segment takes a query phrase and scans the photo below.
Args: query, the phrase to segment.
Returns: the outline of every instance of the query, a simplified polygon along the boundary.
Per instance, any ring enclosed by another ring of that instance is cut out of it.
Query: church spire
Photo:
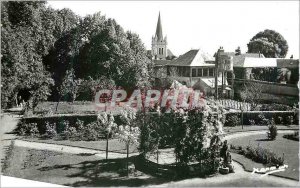
[[[156,36],[159,41],[163,40],[162,28],[161,24],[160,13],[159,11],[158,23],[157,21],[156,35],[155,33]]]

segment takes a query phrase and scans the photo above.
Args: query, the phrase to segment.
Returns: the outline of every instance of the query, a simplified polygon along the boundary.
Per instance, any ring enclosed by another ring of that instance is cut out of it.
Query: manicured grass
[[[94,141],[80,141],[60,140],[47,139],[29,138],[23,138],[22,140],[37,142],[62,145],[79,147],[88,149],[92,149],[96,150],[105,151],[106,149],[106,140]],[[110,139],[109,142],[108,147],[109,145],[109,152],[123,153],[124,155],[127,151],[125,145],[125,143],[121,142],[117,139]],[[133,153],[138,152],[137,147],[137,145],[130,145],[129,150],[130,153]]]
[[[259,145],[261,147],[266,148],[275,153],[279,156],[283,156],[284,153],[284,164],[288,164],[288,168],[283,172],[274,173],[278,175],[278,176],[287,177],[293,179],[299,180],[299,160],[298,156],[299,150],[299,143],[294,141],[283,138],[283,134],[278,134],[276,140],[272,141],[266,140],[267,136],[264,134],[260,134],[256,135],[246,136],[243,137],[235,138],[228,140],[228,143],[231,144],[245,147],[249,145],[255,146]],[[257,163],[253,162],[254,161],[247,159],[248,160],[243,159],[246,157],[240,157],[236,158],[232,157],[244,165],[247,170],[252,171],[254,167],[257,167]]]

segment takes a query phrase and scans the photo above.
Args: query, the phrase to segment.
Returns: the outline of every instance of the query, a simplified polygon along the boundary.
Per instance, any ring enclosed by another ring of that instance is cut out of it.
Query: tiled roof
[[[169,65],[173,65],[188,66],[190,65],[197,54],[198,52],[198,50],[191,50],[189,51],[184,54],[180,56],[176,59],[169,63]]]

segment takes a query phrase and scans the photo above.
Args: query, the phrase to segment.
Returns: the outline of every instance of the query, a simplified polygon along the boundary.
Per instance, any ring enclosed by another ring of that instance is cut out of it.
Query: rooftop
[[[168,63],[168,65],[179,66],[208,66],[213,65],[215,64],[209,64],[205,62],[207,61],[213,61],[213,57],[212,57],[206,53],[205,53],[201,50],[197,49],[193,49],[180,56],[176,59],[173,60]]]

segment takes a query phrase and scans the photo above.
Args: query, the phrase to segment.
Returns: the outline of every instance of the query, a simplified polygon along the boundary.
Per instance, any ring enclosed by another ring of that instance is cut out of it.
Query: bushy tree
[[[74,102],[77,98],[79,94],[80,90],[81,87],[83,82],[80,78],[78,80],[75,76],[74,71],[72,68],[71,70],[67,70],[66,76],[65,76],[62,84],[60,89],[61,97],[62,95],[65,99],[65,100]]]
[[[271,30],[267,29],[263,31],[256,34],[250,41],[247,45],[248,47],[248,52],[251,53],[262,53],[265,57],[274,58],[284,58],[286,55],[288,51],[288,44],[287,42],[281,34],[273,30]]]
[[[136,124],[136,112],[131,108],[125,108],[121,111],[121,115],[120,116],[123,123],[123,124],[119,126],[117,131],[116,134],[118,138],[120,141],[125,143],[127,152],[127,176],[129,172],[129,148],[131,144],[135,144],[139,142],[138,141],[140,134],[140,130],[138,126]]]
[[[80,53],[80,63],[76,69],[76,70],[80,71],[84,70],[84,74],[78,73],[84,77],[90,77],[97,80],[99,77],[104,76],[114,81],[116,85],[131,89],[138,86],[143,86],[149,83],[148,65],[150,62],[146,55],[146,51],[142,43],[137,35],[129,32],[125,33],[121,26],[117,24],[115,20],[111,19],[108,19],[103,22],[103,27],[101,27],[98,33],[94,31],[92,36],[90,36],[89,42],[84,45]]]
[[[1,30],[2,34],[1,39],[1,55],[2,53],[1,64],[2,88],[1,103],[4,108],[14,105],[15,100],[20,91],[27,91],[30,95],[27,107],[34,108],[39,101],[47,99],[50,92],[50,87],[54,84],[50,74],[46,69],[43,63],[43,56],[47,55],[54,43],[64,30],[68,30],[69,25],[65,22],[69,19],[61,18],[62,22],[58,22],[58,13],[52,9],[45,6],[45,2],[37,1],[31,2],[27,1],[15,2],[1,2],[1,21],[2,25]]]

